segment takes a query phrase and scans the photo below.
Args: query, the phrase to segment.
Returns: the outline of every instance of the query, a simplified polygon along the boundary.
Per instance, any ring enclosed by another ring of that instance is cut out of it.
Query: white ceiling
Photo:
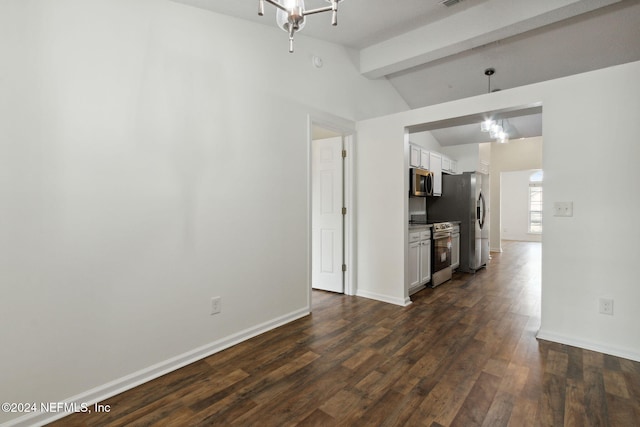
[[[430,131],[442,146],[448,146],[465,144],[491,142],[492,141],[487,133],[481,132],[479,122],[451,127],[434,129]],[[542,113],[527,115],[519,115],[515,117],[498,121],[508,133],[511,140],[540,136],[542,128]]]
[[[305,35],[353,48],[360,49],[388,39],[397,35],[441,19],[452,14],[451,9],[444,6],[437,0],[345,0],[339,4],[338,26],[334,27],[330,25],[330,14],[326,13],[308,16],[305,28],[302,30]],[[265,13],[263,17],[258,16],[258,0],[173,0],[178,2],[270,26],[275,26],[275,7],[265,3]],[[463,0],[455,8],[456,12],[490,0]],[[305,0],[306,9],[327,6],[326,0]],[[285,50],[287,46],[285,35],[283,44]]]
[[[438,0],[347,0],[340,3],[338,27],[331,26],[329,14],[310,15],[303,31],[304,35],[340,44],[360,52],[362,73],[366,76],[381,76],[390,82],[411,108],[415,108],[487,93],[487,78],[483,71],[490,66],[497,71],[492,78],[492,88],[506,89],[629,62],[640,60],[640,0],[464,0],[448,8]],[[265,3],[265,17],[257,16],[258,0],[172,0],[178,2],[270,26],[275,26],[275,7]],[[477,133],[471,136],[472,127],[456,126],[432,132],[443,146],[475,141],[487,135]],[[541,114],[528,114],[521,120],[509,119],[521,136],[541,136]],[[375,57],[393,56],[405,49],[414,57],[390,59],[387,64]],[[305,0],[308,9],[326,5],[325,0]],[[382,64],[371,72],[363,70],[373,58]],[[457,42],[455,37],[466,37],[470,31],[475,31],[474,36]],[[420,49],[424,45],[424,52],[414,54],[408,51]],[[286,35],[283,31],[283,49],[287,48]],[[530,7],[547,8],[528,13]],[[514,19],[520,10],[523,16],[522,20]]]

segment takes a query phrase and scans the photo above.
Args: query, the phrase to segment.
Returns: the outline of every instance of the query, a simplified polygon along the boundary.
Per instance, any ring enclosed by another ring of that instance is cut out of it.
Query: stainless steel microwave
[[[433,195],[433,173],[427,170],[416,168],[410,168],[410,191],[409,195],[412,197],[424,197]]]

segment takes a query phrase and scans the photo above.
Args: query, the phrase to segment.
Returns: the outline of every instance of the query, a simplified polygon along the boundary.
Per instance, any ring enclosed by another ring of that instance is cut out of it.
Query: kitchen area
[[[488,162],[479,162],[474,171],[460,171],[458,161],[443,153],[428,149],[421,145],[410,142],[408,164],[406,170],[409,178],[408,213],[407,223],[408,231],[408,269],[407,284],[408,294],[412,295],[428,287],[433,288],[447,284],[455,271],[474,273],[489,263],[489,174]]]

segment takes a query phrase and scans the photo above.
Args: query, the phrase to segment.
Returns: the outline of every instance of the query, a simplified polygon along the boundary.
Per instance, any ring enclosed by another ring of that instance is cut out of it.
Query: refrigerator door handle
[[[486,207],[484,197],[482,193],[483,192],[480,192],[478,208],[477,206],[477,212],[479,224],[481,230],[483,229],[485,220],[486,212]],[[481,209],[482,206],[482,211]]]

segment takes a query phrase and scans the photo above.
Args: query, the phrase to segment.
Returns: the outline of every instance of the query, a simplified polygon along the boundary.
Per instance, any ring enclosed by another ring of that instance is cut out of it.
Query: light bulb
[[[497,133],[496,140],[499,143],[503,144],[508,142],[509,140],[509,136],[507,132],[503,129],[502,130],[502,126],[501,125],[501,130]]]
[[[305,24],[305,19],[303,15],[304,9],[305,9],[304,0],[283,0],[285,1],[280,3],[287,9],[288,13],[278,8],[276,15],[276,21],[278,26],[288,33],[291,33],[288,25],[292,24],[294,28],[294,31],[299,31],[303,29]]]
[[[495,123],[493,120],[489,119],[487,119],[481,123],[481,131],[484,132],[489,132],[491,128]]]
[[[498,124],[494,123],[491,127],[490,132],[490,137],[493,138],[498,138],[498,136],[503,130],[502,126]]]

